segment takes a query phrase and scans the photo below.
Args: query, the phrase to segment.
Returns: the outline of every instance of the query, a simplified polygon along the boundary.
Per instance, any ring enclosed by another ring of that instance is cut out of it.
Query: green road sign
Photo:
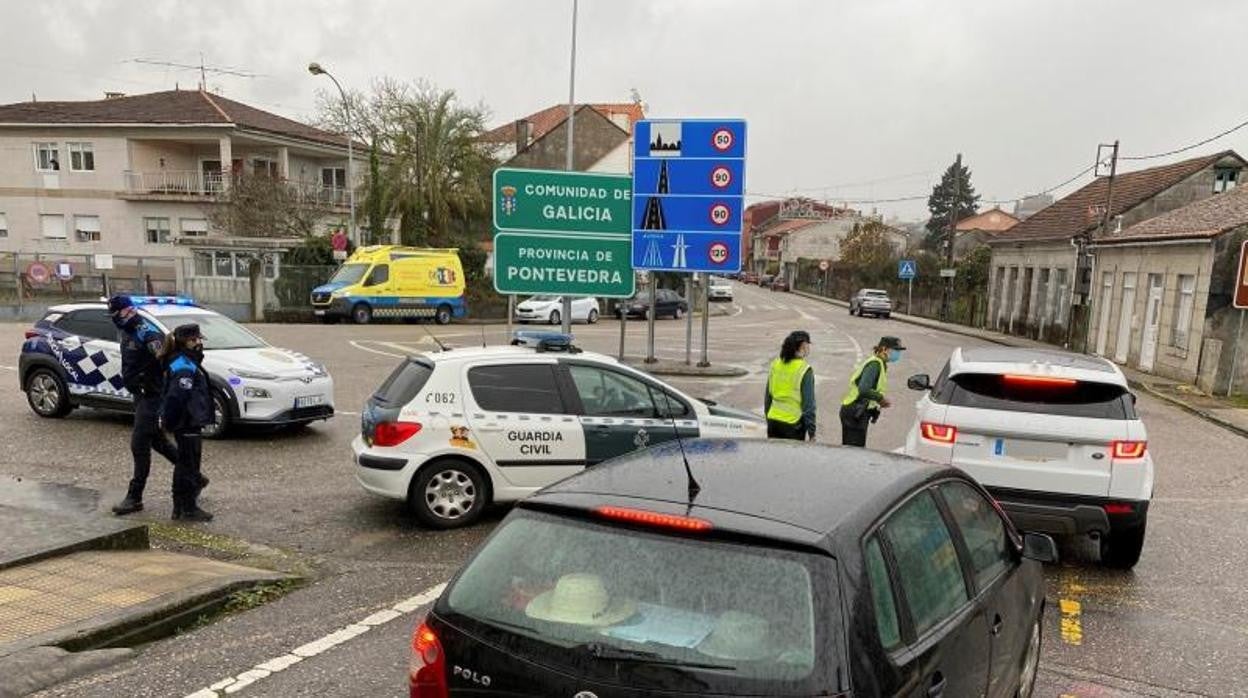
[[[494,199],[493,216],[495,227],[494,284],[499,293],[577,295],[624,298],[634,292],[631,252],[632,178],[624,175],[500,168],[494,172]]]
[[[495,288],[501,293],[528,294],[549,294],[608,297],[628,297],[634,294],[634,274],[631,268],[631,236],[612,237],[571,235],[547,236],[501,232],[496,235],[494,252]]]
[[[500,232],[520,231],[631,235],[631,194],[632,180],[630,176],[543,170],[527,170],[500,168],[494,172],[494,226]]]

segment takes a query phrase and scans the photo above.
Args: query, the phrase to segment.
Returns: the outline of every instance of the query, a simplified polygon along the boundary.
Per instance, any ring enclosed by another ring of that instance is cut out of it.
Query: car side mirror
[[[907,382],[907,387],[912,390],[923,391],[929,390],[932,388],[929,374],[917,374],[910,377]]]
[[[1036,533],[1023,533],[1023,557],[1046,564],[1056,564],[1059,559],[1057,546],[1053,539],[1048,535]]]

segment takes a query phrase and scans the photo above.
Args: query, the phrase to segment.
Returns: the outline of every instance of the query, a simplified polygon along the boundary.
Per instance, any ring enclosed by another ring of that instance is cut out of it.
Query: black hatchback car
[[[1047,536],[1020,536],[981,488],[960,471],[892,454],[773,441],[698,440],[668,443],[603,464],[551,486],[519,504],[452,581],[413,635],[409,685],[412,698],[501,695],[591,698],[655,696],[1030,696],[1039,661],[1044,589],[1040,561],[1056,560],[1056,547]]]

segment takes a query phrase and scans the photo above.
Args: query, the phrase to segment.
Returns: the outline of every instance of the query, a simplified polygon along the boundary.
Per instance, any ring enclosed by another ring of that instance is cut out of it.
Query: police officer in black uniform
[[[158,358],[163,346],[164,335],[140,316],[129,297],[118,295],[109,299],[108,306],[111,317],[119,332],[122,362],[122,376],[125,388],[132,395],[135,412],[130,446],[133,457],[133,473],[125,498],[111,509],[119,516],[141,511],[143,507],[143,494],[150,471],[152,449],[176,465],[178,454],[174,446],[158,428],[158,416],[163,390],[163,367]]]
[[[166,368],[164,393],[160,413],[161,426],[174,434],[178,452],[173,479],[174,519],[203,522],[212,521],[212,515],[198,506],[197,500],[200,489],[202,446],[201,428],[214,421],[214,409],[207,375],[202,367],[203,353],[203,340],[198,324],[178,325],[161,355]]]

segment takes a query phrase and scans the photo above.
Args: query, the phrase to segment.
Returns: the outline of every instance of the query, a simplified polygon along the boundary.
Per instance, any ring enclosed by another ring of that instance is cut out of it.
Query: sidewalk
[[[1130,385],[1156,398],[1167,402],[1241,436],[1248,437],[1248,405],[1225,398],[1206,395],[1193,385],[1142,372],[1126,366],[1120,366]],[[1061,349],[1053,345],[997,332],[948,323],[893,312],[890,319],[913,325],[970,337],[1006,346],[1050,349]],[[798,291],[794,291],[797,295],[847,308],[847,302]]]

